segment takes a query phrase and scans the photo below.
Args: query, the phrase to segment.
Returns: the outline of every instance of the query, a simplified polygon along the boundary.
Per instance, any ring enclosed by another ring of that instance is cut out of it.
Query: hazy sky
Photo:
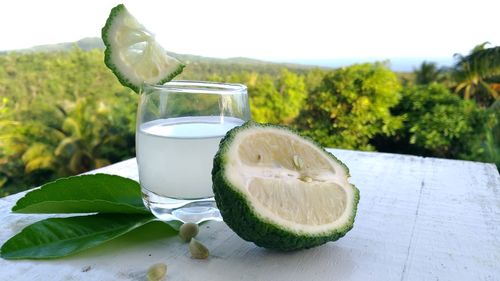
[[[404,57],[450,57],[455,53],[465,54],[477,44],[487,41],[500,46],[500,0],[441,1],[437,0],[401,0],[397,1],[381,0],[351,0],[331,1],[303,0],[297,1],[223,0],[130,1],[48,0],[41,1],[29,0],[10,0],[0,2],[0,23],[2,36],[0,50],[7,50],[30,47],[36,45],[75,41],[85,37],[98,37],[111,8],[119,3],[124,3],[132,14],[152,32],[166,49],[174,52],[217,57],[229,57],[242,56],[270,60],[307,59],[372,58],[382,59]]]

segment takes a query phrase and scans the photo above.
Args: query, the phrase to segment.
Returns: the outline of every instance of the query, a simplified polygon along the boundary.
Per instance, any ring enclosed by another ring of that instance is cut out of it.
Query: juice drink
[[[160,119],[142,124],[138,129],[136,144],[141,187],[161,196],[179,199],[195,199],[213,197],[211,174],[213,158],[218,149],[220,141],[227,131],[241,124],[245,121],[235,118],[214,116],[203,116],[199,117],[191,117]]]

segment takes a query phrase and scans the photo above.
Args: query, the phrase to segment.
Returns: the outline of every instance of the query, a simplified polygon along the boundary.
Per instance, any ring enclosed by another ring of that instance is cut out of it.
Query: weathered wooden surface
[[[344,238],[313,249],[289,253],[284,253],[262,249],[236,236],[224,223],[212,222],[203,225],[199,237],[210,249],[211,255],[208,260],[191,260],[186,244],[181,243],[177,237],[162,238],[146,229],[141,232],[149,239],[139,239],[133,233],[103,246],[63,259],[40,261],[9,261],[0,259],[0,280],[143,280],[145,271],[152,263],[163,262],[168,264],[168,280],[395,280],[500,280],[500,177],[494,165],[489,164],[378,153],[372,153],[341,150],[330,150],[350,167],[353,182],[362,192],[354,228]],[[22,193],[0,199],[0,216],[2,223],[0,234],[1,244],[28,224],[48,216],[44,215],[22,215],[10,213],[10,209]],[[116,174],[138,179],[135,158],[98,170],[107,173]]]

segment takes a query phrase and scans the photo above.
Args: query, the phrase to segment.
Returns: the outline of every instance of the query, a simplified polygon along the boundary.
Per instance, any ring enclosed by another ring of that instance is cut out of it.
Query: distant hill
[[[284,67],[292,69],[308,69],[318,67],[327,69],[331,67],[293,63],[276,63],[243,57],[227,58],[216,58],[185,54],[180,54],[166,51],[186,64],[192,63],[215,64],[237,65],[252,66],[262,66],[271,65],[279,67]],[[60,51],[65,52],[77,47],[83,50],[87,51],[95,49],[104,49],[104,44],[101,38],[97,37],[91,37],[87,38],[84,38],[75,42],[68,42],[55,44],[41,45],[35,46],[31,48],[7,51],[0,52],[0,54],[7,54],[11,52],[23,53],[36,52],[55,52]]]
[[[101,39],[96,37],[92,37],[88,38],[84,38],[75,42],[69,42],[54,44],[40,45],[25,49],[13,50],[0,52],[3,54],[11,52],[23,53],[36,52],[47,52],[64,51],[68,51],[75,47],[78,47],[86,51],[94,49],[104,49],[104,45]]]
[[[389,58],[385,59],[375,58],[352,58],[330,59],[296,59],[289,62],[273,62],[243,57],[225,58],[216,58],[187,54],[181,54],[170,52],[169,53],[187,64],[197,63],[202,64],[237,65],[241,67],[245,70],[253,68],[263,68],[267,67],[276,68],[287,68],[292,70],[301,71],[313,68],[333,69],[358,63],[381,61],[385,61],[392,70],[396,72],[410,72],[419,67],[423,61],[434,62],[441,67],[450,67],[453,63],[453,57],[443,58],[444,57],[429,58],[418,57],[400,58]],[[79,47],[83,50],[104,49],[104,45],[101,38],[97,37],[84,38],[75,42],[70,42],[35,46],[31,48],[8,51],[0,51],[0,55],[12,52],[24,53],[31,52],[41,52],[68,51],[75,47]]]

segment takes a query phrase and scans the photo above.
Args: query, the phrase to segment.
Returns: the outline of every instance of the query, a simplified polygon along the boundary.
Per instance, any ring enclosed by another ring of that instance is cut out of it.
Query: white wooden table
[[[361,196],[354,228],[342,239],[312,249],[289,253],[276,252],[260,248],[239,238],[223,222],[212,222],[202,225],[199,239],[210,249],[211,255],[208,260],[195,260],[191,258],[186,245],[176,237],[163,238],[146,228],[140,233],[135,232],[101,246],[67,258],[41,261],[20,260],[16,261],[0,260],[0,280],[144,280],[145,270],[154,263],[163,262],[169,266],[167,280],[414,280],[500,280],[500,177],[494,165],[490,164],[379,153],[330,150],[350,167],[353,182],[360,190]],[[23,193],[0,199],[0,217],[2,224],[0,232],[1,244],[25,226],[48,216],[11,214],[10,209]],[[135,158],[98,170],[98,171],[138,179]]]

